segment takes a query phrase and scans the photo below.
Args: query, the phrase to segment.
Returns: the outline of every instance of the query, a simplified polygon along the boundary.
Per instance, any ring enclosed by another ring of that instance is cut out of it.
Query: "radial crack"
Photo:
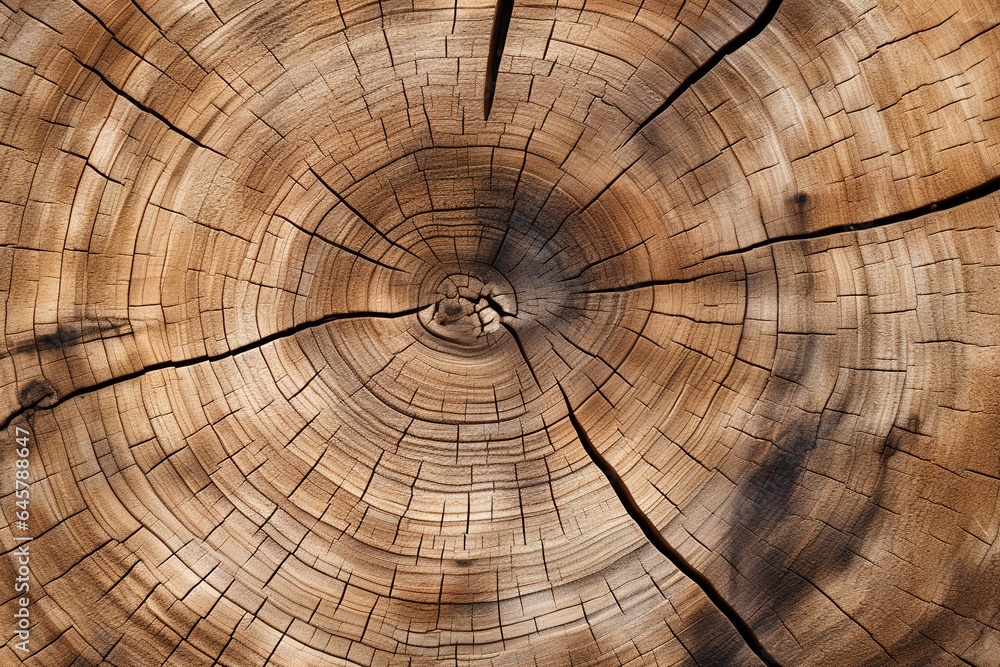
[[[578,271],[572,276],[561,279],[559,282],[567,282],[575,280],[579,278],[585,273],[596,267],[603,263],[610,261],[642,246],[648,242],[653,237],[649,236],[634,244],[622,250],[606,256],[587,264]],[[543,264],[551,260],[550,258]]]
[[[760,34],[773,19],[783,0],[769,0],[759,16],[747,29],[725,44],[706,61],[692,72],[666,99],[656,110],[639,125],[622,145],[626,145],[640,133],[654,120],[665,111],[684,93],[704,77],[728,55],[732,54]]]
[[[356,217],[373,231],[381,238],[392,246],[421,261],[426,263],[426,261],[407,248],[390,239],[385,232],[380,229],[370,221],[343,196],[334,188],[314,169],[310,166],[309,171],[317,180],[326,189]]]
[[[369,257],[362,252],[353,249],[345,245],[336,242],[317,231],[310,231],[297,223],[287,218],[280,218],[308,236],[319,240],[337,249],[348,253],[354,256],[391,271],[409,273],[409,272],[387,264],[379,260]]]
[[[228,157],[216,149],[210,146],[178,127],[162,114],[146,105],[111,82],[103,72],[85,63],[74,55],[74,59],[82,68],[95,75],[111,90],[119,96],[125,99],[141,111],[157,119],[171,130],[201,148],[212,152],[224,158]]]
[[[695,568],[675,549],[669,544],[645,513],[641,510],[624,482],[617,472],[598,451],[577,418],[565,391],[557,379],[556,383],[567,407],[567,416],[577,435],[578,439],[591,460],[606,477],[626,511],[653,546],[665,556],[678,570],[699,587],[716,608],[726,617],[751,651],[768,667],[782,667],[762,645],[748,624],[722,596],[707,577]],[[525,363],[538,384],[535,372],[515,331],[507,323],[503,324],[514,337]]]
[[[722,271],[704,274],[689,278],[677,279],[652,280],[640,282],[628,285],[600,288],[584,289],[573,293],[577,294],[621,293],[623,293],[640,289],[691,284],[704,279],[723,275],[735,272],[731,270]]]
[[[525,349],[519,336],[513,326],[501,319],[501,324],[511,335],[535,383],[539,390],[544,392],[541,386],[538,378],[529,360]]]
[[[992,195],[1000,190],[1000,176],[997,176],[979,185],[944,199],[911,210],[893,214],[865,222],[839,225],[804,233],[775,237],[763,240],[745,247],[721,252],[705,257],[700,261],[705,262],[717,258],[742,254],[754,250],[785,242],[816,239],[845,233],[882,227],[915,219],[933,213],[941,212],[978,199]]]
[[[401,311],[389,313],[366,311],[329,315],[294,326],[268,335],[254,341],[215,355],[205,355],[177,361],[166,361],[150,365],[126,374],[108,379],[90,386],[79,388],[57,398],[48,405],[39,406],[40,401],[53,397],[50,392],[29,404],[23,405],[6,418],[0,426],[0,430],[5,430],[19,417],[36,408],[48,410],[53,409],[72,399],[128,381],[140,378],[150,373],[168,369],[180,369],[208,362],[214,362],[237,356],[265,345],[312,328],[340,320],[372,318],[393,319],[414,315],[427,306],[422,306]]]
[[[487,62],[487,69],[484,96],[484,120],[488,120],[492,106],[501,57],[503,52],[513,10],[514,0],[497,0]]]
[[[587,454],[608,480],[626,511],[654,547],[670,560],[677,569],[701,589],[718,610],[728,619],[749,648],[768,667],[781,667],[779,663],[766,651],[748,624],[722,596],[707,577],[694,567],[674,548],[670,545],[648,517],[636,503],[627,486],[610,463],[599,453],[576,416],[566,393],[561,384],[557,383],[566,406],[568,418],[579,440]]]

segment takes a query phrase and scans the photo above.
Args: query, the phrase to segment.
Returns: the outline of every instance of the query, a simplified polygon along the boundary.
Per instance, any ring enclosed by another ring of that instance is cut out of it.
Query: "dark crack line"
[[[489,307],[493,309],[497,313],[502,316],[507,316],[512,317],[516,316],[516,313],[510,313],[494,299],[491,295],[485,294],[481,294],[479,298],[485,300]]]
[[[574,294],[623,293],[640,289],[651,288],[665,286],[688,285],[709,278],[736,272],[731,270],[712,273],[708,273],[690,278],[678,279],[652,280],[621,286],[601,288],[585,289],[572,292]]]
[[[744,31],[728,42],[686,78],[646,120],[639,125],[622,145],[626,145],[640,133],[653,121],[669,108],[679,97],[702,79],[727,56],[735,52],[760,34],[774,18],[783,0],[768,0],[764,9],[755,21]]]
[[[96,68],[88,65],[74,55],[74,59],[82,68],[98,77],[108,88],[143,112],[157,119],[172,131],[186,139],[200,148],[210,151],[226,159],[227,156],[178,127],[161,113],[148,106],[129,94],[109,80],[105,74]]]
[[[1,426],[0,430],[6,430],[15,420],[32,410],[38,409],[51,410],[72,399],[142,377],[150,373],[170,369],[180,369],[200,364],[220,361],[240,355],[276,341],[316,327],[340,320],[373,318],[386,319],[396,319],[414,315],[427,306],[421,306],[402,311],[390,313],[363,311],[330,315],[296,325],[287,329],[267,335],[257,340],[215,355],[205,355],[177,361],[168,361],[157,363],[123,375],[111,378],[87,387],[81,387],[59,397],[49,404],[41,406],[42,401],[53,398],[53,394],[47,394],[30,404],[19,408],[6,418]]]
[[[353,206],[317,172],[310,166],[309,171],[317,180],[321,184],[342,204],[355,216],[387,243],[420,261],[426,264],[426,260],[423,259],[410,250],[400,245],[392,240],[357,209]]]
[[[580,216],[592,206],[620,180],[641,158],[641,155],[631,162],[628,166],[624,168],[585,204],[581,205],[563,217],[552,231],[543,241],[544,247],[553,241],[567,223],[576,216]],[[537,223],[549,200],[556,190],[556,186],[552,187],[542,205],[535,214],[532,220],[532,224]],[[548,264],[561,250],[546,259],[543,264]]]
[[[641,510],[631,494],[627,486],[617,472],[599,452],[590,440],[582,425],[577,418],[566,393],[561,384],[556,381],[567,409],[567,416],[587,454],[608,480],[626,511],[654,547],[670,560],[677,569],[701,589],[718,610],[728,619],[749,648],[768,667],[781,667],[779,663],[766,651],[748,624],[722,596],[706,576],[694,567],[675,549],[666,540],[645,513]]]
[[[786,242],[817,239],[852,232],[882,227],[919,218],[928,214],[945,211],[969,202],[992,195],[1000,190],[1000,176],[996,176],[984,183],[947,198],[911,210],[893,214],[865,222],[832,226],[816,231],[770,238],[745,247],[726,251],[705,257],[700,261],[705,262],[717,258],[738,255],[762,248]]]
[[[649,236],[627,248],[589,263],[572,276],[561,279],[557,282],[569,282],[579,279],[585,273],[599,265],[612,260],[640,247],[641,247],[654,237]],[[547,263],[551,258],[542,263]]]
[[[593,197],[584,205],[574,212],[574,214],[579,214],[587,211],[592,206],[607,192],[641,159],[641,156],[634,159],[628,166],[623,169],[610,181]]]
[[[285,221],[301,232],[313,239],[319,240],[335,248],[350,254],[356,257],[391,271],[400,272],[409,274],[410,272],[392,266],[378,260],[369,257],[362,252],[353,249],[342,244],[336,242],[317,231],[310,231],[297,223],[287,218],[281,217],[278,218]]]
[[[591,460],[605,476],[626,511],[643,533],[647,540],[683,574],[694,583],[729,621],[751,651],[768,667],[782,667],[762,645],[751,628],[702,573],[695,568],[675,549],[670,545],[651,521],[636,503],[627,486],[617,472],[597,450],[579,421],[561,384],[555,380],[567,409],[567,416],[581,444]],[[525,363],[539,388],[538,379],[516,332],[508,323],[502,324],[511,333]]]
[[[544,392],[532,365],[529,360],[525,349],[519,336],[513,326],[501,319],[500,323],[511,335],[536,385],[541,392]]]
[[[497,0],[491,34],[489,50],[487,61],[487,69],[484,94],[484,120],[488,120],[492,107],[501,57],[504,49],[515,0]]]

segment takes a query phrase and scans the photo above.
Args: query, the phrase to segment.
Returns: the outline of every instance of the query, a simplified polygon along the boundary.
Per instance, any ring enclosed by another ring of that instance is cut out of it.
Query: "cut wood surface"
[[[494,0],[28,0],[1,0],[0,14],[0,500],[1,665],[233,666],[375,665],[1000,666],[1000,9],[995,0],[514,0],[508,26]],[[19,555],[30,536],[30,590],[18,591]],[[506,31],[494,81],[488,67],[491,35]],[[30,505],[17,505],[20,470],[29,469]],[[17,612],[30,610],[30,641],[20,644]]]

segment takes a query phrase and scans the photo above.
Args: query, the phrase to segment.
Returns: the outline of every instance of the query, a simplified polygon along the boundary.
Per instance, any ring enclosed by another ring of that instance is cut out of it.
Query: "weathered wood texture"
[[[0,664],[59,665],[761,665],[752,638],[780,665],[1000,665],[1000,27],[996,0],[621,0],[516,0],[488,123],[482,105],[494,1],[1,0],[0,9],[0,424],[0,471],[14,470],[13,427],[31,430],[32,635],[29,655],[5,645]],[[0,628],[9,628],[15,608],[14,473],[0,472],[4,554],[0,561]],[[682,575],[665,550],[674,549],[704,581]],[[707,581],[737,621],[706,596]]]

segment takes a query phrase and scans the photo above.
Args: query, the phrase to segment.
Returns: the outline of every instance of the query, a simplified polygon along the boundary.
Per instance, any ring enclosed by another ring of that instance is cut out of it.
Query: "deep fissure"
[[[762,248],[786,242],[818,239],[846,233],[883,227],[902,222],[910,221],[933,213],[942,212],[956,207],[994,194],[1000,190],[1000,176],[996,176],[984,183],[951,196],[910,210],[888,215],[865,222],[838,225],[804,233],[774,237],[743,247],[714,254],[703,258],[703,262],[722,257],[738,255]]]
[[[492,108],[500,62],[504,48],[514,5],[514,0],[497,0],[487,60],[487,69],[484,96],[484,120],[488,120]]]
[[[590,459],[606,478],[627,513],[650,543],[703,592],[709,600],[727,619],[750,650],[768,667],[782,667],[780,663],[765,649],[750,626],[719,592],[708,578],[693,566],[666,540],[648,517],[637,504],[627,486],[614,468],[596,449],[576,415],[562,384],[556,379],[555,384],[561,394],[567,410],[567,416],[581,445]],[[514,339],[525,364],[540,389],[537,376],[518,335],[508,324],[503,323]]]
[[[216,362],[242,354],[315,327],[341,320],[373,318],[378,319],[395,319],[415,315],[426,306],[422,306],[393,313],[383,313],[367,311],[329,315],[319,319],[301,323],[292,327],[270,334],[259,339],[216,355],[204,355],[183,360],[157,363],[126,374],[108,379],[90,386],[78,388],[59,397],[50,391],[27,405],[23,405],[8,416],[0,426],[0,430],[5,430],[19,417],[35,409],[52,410],[70,400],[88,394],[162,370],[184,368],[204,363]],[[43,401],[54,396],[56,401],[44,406],[38,405]]]
[[[576,433],[578,439],[591,460],[605,476],[627,513],[641,530],[648,541],[682,573],[697,586],[732,625],[749,649],[768,667],[782,667],[762,645],[749,625],[718,591],[708,578],[693,566],[666,540],[648,517],[637,504],[627,486],[614,468],[596,449],[576,415],[562,385],[556,382],[567,408],[567,416]]]
[[[727,43],[696,69],[673,91],[655,111],[642,122],[637,127],[621,146],[626,145],[646,128],[653,121],[669,108],[683,94],[715,68],[725,57],[734,53],[760,34],[774,18],[783,0],[768,0],[764,9],[749,27],[735,38]]]

